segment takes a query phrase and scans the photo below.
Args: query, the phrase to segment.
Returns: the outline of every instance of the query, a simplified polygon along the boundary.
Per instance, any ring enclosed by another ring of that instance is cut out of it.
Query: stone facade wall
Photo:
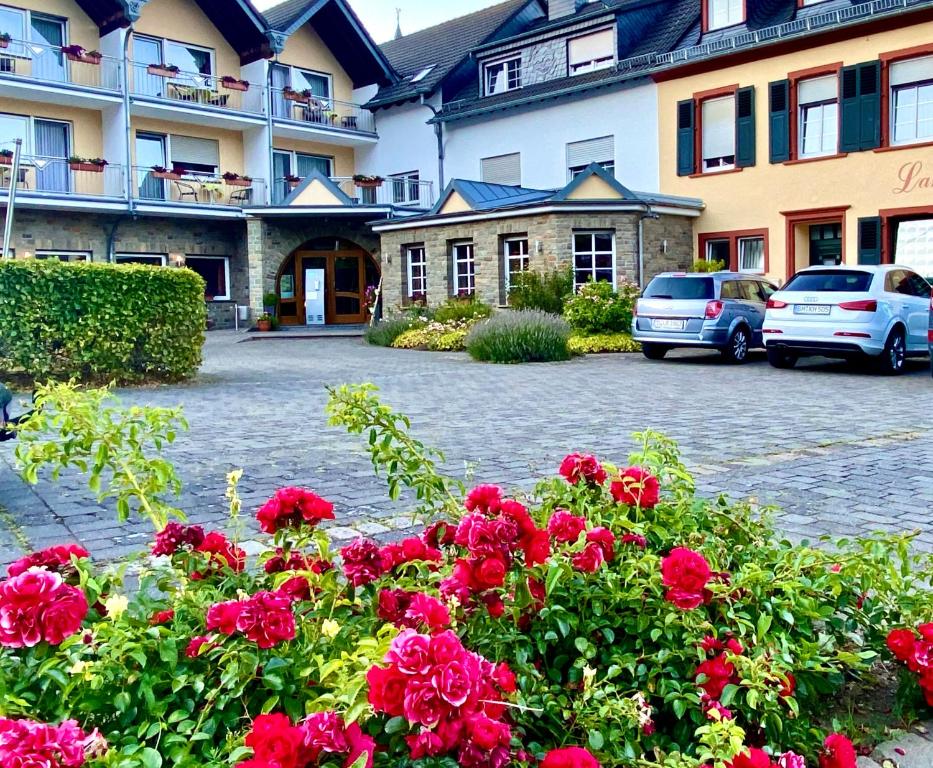
[[[432,306],[442,304],[453,292],[449,277],[451,248],[454,242],[468,240],[474,243],[476,295],[485,303],[501,305],[503,279],[502,266],[503,241],[507,236],[526,235],[529,242],[529,263],[533,270],[544,272],[573,262],[573,234],[578,231],[609,230],[615,233],[616,265],[616,280],[638,281],[638,213],[586,214],[569,212],[534,216],[517,216],[513,218],[391,231],[382,234],[382,265],[385,302],[388,308],[406,302],[402,286],[407,282],[405,249],[409,246],[425,245],[428,270],[427,302]],[[688,269],[693,260],[692,233],[692,218],[663,214],[658,220],[644,220],[644,263],[646,280],[663,271]]]
[[[246,252],[246,227],[244,221],[222,221],[207,218],[195,219],[152,217],[131,218],[124,216],[21,209],[16,212],[11,246],[17,258],[31,258],[39,250],[91,251],[93,262],[106,262],[108,258],[108,239],[115,224],[114,253],[165,254],[169,266],[184,266],[185,255],[224,256],[229,258],[231,301],[208,302],[208,314],[215,327],[233,327],[235,306],[247,304],[249,289]]]

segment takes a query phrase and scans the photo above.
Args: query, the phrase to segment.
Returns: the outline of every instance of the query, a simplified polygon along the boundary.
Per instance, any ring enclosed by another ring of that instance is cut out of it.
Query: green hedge
[[[36,379],[71,378],[125,382],[152,380],[178,380],[194,375],[200,366],[206,318],[203,279],[191,270],[135,265],[60,263],[56,261],[10,260],[0,263],[0,371],[23,373]]]

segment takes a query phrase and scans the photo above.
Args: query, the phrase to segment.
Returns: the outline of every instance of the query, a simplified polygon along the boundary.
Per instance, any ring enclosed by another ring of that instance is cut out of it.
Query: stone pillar
[[[264,283],[264,227],[261,218],[247,218],[247,250],[249,301],[252,317],[256,317],[263,312],[263,306],[262,299],[265,288]]]

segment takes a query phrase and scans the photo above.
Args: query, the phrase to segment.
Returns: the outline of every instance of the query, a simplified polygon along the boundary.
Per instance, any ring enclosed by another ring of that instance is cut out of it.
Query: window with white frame
[[[704,257],[707,262],[720,262],[728,269],[731,257],[730,244],[730,239],[711,239],[706,241]]]
[[[405,251],[407,270],[407,294],[409,298],[425,298],[427,293],[427,274],[426,251],[423,245],[407,246]]]
[[[172,80],[193,80],[194,85],[207,85],[211,76],[215,74],[214,59],[214,51],[208,48],[166,40],[163,44],[164,56],[164,63],[177,66],[180,71],[178,76]],[[198,74],[207,78],[197,78]]]
[[[487,64],[483,66],[485,95],[490,96],[522,88],[522,74],[521,57],[519,56]]]
[[[5,6],[0,6],[0,32],[10,35],[13,41],[26,41],[27,16],[26,11],[17,8],[13,8]],[[14,49],[17,47],[12,41],[10,47]]]
[[[590,164],[595,163],[599,165],[611,174],[615,174],[614,136],[606,136],[567,144],[567,155],[568,177],[570,181],[585,171]]]
[[[575,75],[611,67],[615,62],[615,37],[613,28],[609,28],[578,37],[573,38],[568,41],[568,62],[569,74]]]
[[[167,262],[167,258],[165,254],[118,253],[114,255],[116,263],[121,264],[139,264],[155,266],[165,266]]]
[[[738,238],[738,267],[740,272],[762,274],[765,272],[765,246],[763,237]]]
[[[291,78],[292,88],[299,92],[309,91],[314,96],[320,99],[327,99],[331,98],[332,92],[332,85],[331,76],[328,74],[301,69],[293,67],[291,73]]]
[[[92,261],[92,251],[54,249],[37,250],[34,257],[39,260],[56,260],[64,262],[88,262]]]
[[[797,86],[798,116],[798,156],[802,158],[815,157],[836,154],[838,146],[838,77],[834,74],[800,81]]]
[[[933,139],[933,55],[891,63],[889,72],[891,115],[891,135],[893,144],[909,144]]]
[[[205,300],[210,301],[230,301],[229,258],[220,256],[197,256],[187,255],[185,259],[185,266],[200,275],[205,283]]]
[[[22,140],[22,154],[31,154],[31,133],[29,129],[29,117],[11,114],[0,114],[0,149],[6,149],[13,150],[16,138]]]
[[[453,295],[457,296],[464,295],[472,295],[475,290],[475,254],[473,242],[458,242],[451,245],[451,255],[453,270]]]
[[[392,186],[392,195],[394,204],[403,205],[412,205],[420,203],[420,175],[418,171],[409,172],[394,174],[389,176],[389,180]]]
[[[701,103],[701,126],[702,172],[716,172],[735,168],[736,138],[736,115],[734,94],[725,97],[709,99]]]
[[[527,236],[505,238],[503,242],[503,256],[506,297],[515,280],[519,275],[528,271],[530,266],[529,253],[529,242]]]
[[[715,30],[739,24],[744,21],[743,12],[744,0],[708,0],[707,11],[708,15],[707,20],[707,28],[710,30]]]
[[[594,232],[575,232],[573,237],[574,271],[574,285],[576,289],[590,281],[605,281],[615,285],[615,272],[614,268],[615,254],[615,244],[614,233],[610,231],[596,231]]]

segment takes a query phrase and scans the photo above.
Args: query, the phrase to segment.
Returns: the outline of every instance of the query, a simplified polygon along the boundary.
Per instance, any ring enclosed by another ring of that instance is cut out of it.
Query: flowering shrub
[[[414,349],[432,351],[462,351],[465,347],[465,340],[470,330],[480,317],[466,319],[452,320],[441,322],[424,318],[416,322],[413,327],[396,337],[391,344],[392,348],[403,349]]]
[[[587,283],[581,286],[576,293],[566,299],[563,312],[565,318],[574,330],[589,334],[597,334],[630,331],[632,321],[634,304],[640,293],[639,287],[634,283],[622,281],[616,291],[610,283],[601,281]]]
[[[629,332],[623,332],[588,334],[574,331],[571,335],[568,342],[568,348],[573,355],[597,354],[602,353],[636,353],[641,351],[641,345],[633,339]]]
[[[920,688],[928,705],[933,708],[933,621],[918,625],[916,632],[912,629],[902,628],[895,629],[890,632],[886,641],[887,646],[896,659],[905,664],[908,670],[917,676]]]
[[[480,485],[462,495],[435,473],[435,454],[411,439],[368,389],[333,392],[331,418],[373,436],[367,444],[396,494],[398,483],[412,486],[432,521],[419,536],[385,544],[359,538],[335,554],[318,524],[336,514],[328,502],[307,489],[283,488],[256,512],[264,552],[248,559],[237,537],[173,521],[162,527],[136,571],[131,595],[117,568],[100,570],[81,550],[49,550],[18,563],[0,587],[0,716],[0,765],[76,768],[89,759],[119,768],[174,766],[285,768],[341,765],[345,768],[541,766],[545,768],[855,768],[856,747],[831,721],[828,704],[844,693],[846,682],[867,675],[885,645],[917,675],[928,672],[933,612],[929,563],[910,553],[910,538],[878,536],[867,542],[842,542],[831,552],[783,541],[745,505],[700,499],[671,442],[653,434],[638,435],[640,448],[617,467],[586,454],[571,454],[529,494],[517,499],[495,485]],[[232,513],[239,509],[234,473],[228,493]],[[110,746],[105,758],[96,728]]]

